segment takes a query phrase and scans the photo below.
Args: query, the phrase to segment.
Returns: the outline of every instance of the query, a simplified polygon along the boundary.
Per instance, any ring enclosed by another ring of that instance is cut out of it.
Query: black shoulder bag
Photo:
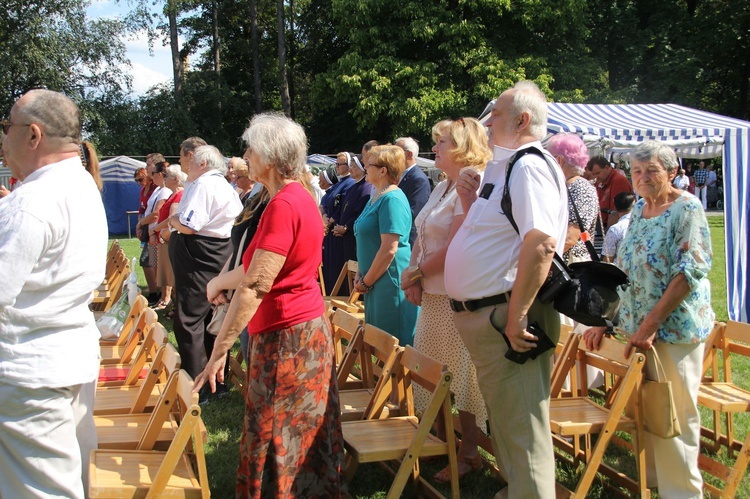
[[[604,326],[611,330],[619,309],[620,299],[617,291],[619,286],[626,287],[629,283],[627,275],[615,265],[609,263],[601,262],[590,240],[584,241],[593,261],[571,263],[569,267],[556,252],[546,279],[538,292],[538,299],[544,303],[553,303],[554,309],[580,323],[591,326]],[[516,232],[520,234],[512,214],[512,201],[509,191],[509,184],[512,168],[519,159],[527,154],[533,154],[543,158],[556,181],[558,176],[554,168],[540,150],[534,147],[530,147],[517,152],[509,161],[503,195],[501,201],[501,208]],[[586,232],[574,202],[573,207],[581,233]]]

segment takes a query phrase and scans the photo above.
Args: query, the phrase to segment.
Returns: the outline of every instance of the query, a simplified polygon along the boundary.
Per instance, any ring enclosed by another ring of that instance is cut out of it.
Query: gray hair
[[[58,92],[44,89],[37,89],[27,92],[28,98],[18,109],[18,113],[26,122],[39,124],[44,134],[63,144],[71,143],[80,144],[81,140],[81,120],[79,108],[70,98]]]
[[[215,170],[219,171],[223,174],[226,174],[226,166],[224,158],[220,152],[215,146],[209,145],[202,146],[199,146],[194,152],[193,160],[195,164],[199,165],[205,162],[206,164],[206,170]]]
[[[207,145],[206,141],[199,137],[194,136],[186,139],[181,143],[180,148],[180,152],[186,155],[191,152],[195,152],[195,150],[199,147]]]
[[[670,176],[679,165],[677,156],[672,148],[659,141],[644,141],[631,151],[631,161],[647,162],[656,158],[661,164]]]
[[[259,155],[262,162],[273,165],[278,173],[284,178],[299,179],[304,171],[307,154],[307,139],[303,127],[281,113],[267,112],[254,115],[242,136],[247,148]]]
[[[179,186],[184,186],[184,183],[187,179],[187,175],[182,170],[179,164],[175,164],[167,167],[165,169],[167,176],[176,178]]]
[[[547,100],[544,94],[534,82],[525,80],[516,83],[513,88],[515,90],[512,96],[511,113],[513,117],[518,116],[527,111],[530,116],[530,125],[529,130],[537,139],[541,140],[545,137],[547,130]]]
[[[411,153],[412,157],[415,159],[419,156],[419,146],[416,140],[411,137],[400,137],[396,139],[395,144],[402,148],[406,152]]]

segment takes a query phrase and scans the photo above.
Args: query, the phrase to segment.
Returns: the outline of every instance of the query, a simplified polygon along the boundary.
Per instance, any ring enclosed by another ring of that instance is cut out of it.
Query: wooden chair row
[[[180,356],[174,347],[167,342],[167,331],[157,321],[157,316],[141,296],[133,306],[117,341],[101,345],[102,358],[94,408],[94,420],[99,448],[91,453],[89,461],[89,483],[88,496],[93,498],[116,497],[210,497],[203,447],[206,437],[206,430],[201,418],[197,394],[192,393],[193,381],[185,371],[180,370]],[[115,371],[125,373],[121,378],[102,381],[103,373]]]
[[[120,246],[116,239],[111,245],[108,251],[105,272],[105,277],[102,283],[94,293],[91,308],[94,312],[101,313],[106,312],[112,305],[118,301],[122,294],[123,286],[130,272],[130,263],[124,251]]]

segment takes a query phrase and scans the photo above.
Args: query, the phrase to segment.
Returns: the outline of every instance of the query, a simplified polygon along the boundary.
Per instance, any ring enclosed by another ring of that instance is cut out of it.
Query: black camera
[[[536,346],[525,352],[518,352],[513,349],[509,340],[503,331],[493,327],[500,332],[508,347],[505,358],[518,364],[524,364],[529,358],[534,360],[543,353],[555,347],[555,345],[541,328],[536,321],[526,327],[526,330],[537,337]]]

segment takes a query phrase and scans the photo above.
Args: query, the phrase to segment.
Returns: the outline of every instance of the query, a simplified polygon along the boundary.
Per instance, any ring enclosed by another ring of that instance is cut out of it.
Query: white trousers
[[[647,455],[648,473],[649,477],[656,477],[660,497],[667,499],[701,498],[703,481],[698,466],[698,458],[700,450],[700,417],[697,400],[700,383],[704,348],[704,344],[678,344],[654,343],[656,349],[668,380],[672,381],[673,395],[682,434],[672,439],[664,439],[644,431],[644,442]]]
[[[707,208],[707,186],[705,185],[701,187],[695,186],[694,191],[695,196],[699,198],[705,211]]]
[[[46,498],[51,497],[84,498],[85,483],[82,479],[82,469],[88,470],[88,453],[97,446],[93,417],[93,404],[96,384],[95,380],[88,384],[57,388],[26,388],[0,382],[0,470],[0,498]]]

